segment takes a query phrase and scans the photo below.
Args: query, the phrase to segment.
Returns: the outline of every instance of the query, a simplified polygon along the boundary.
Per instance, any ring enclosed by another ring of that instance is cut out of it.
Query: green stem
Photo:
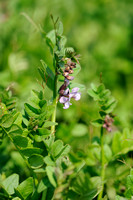
[[[57,99],[57,67],[55,62],[55,58],[54,57],[54,61],[55,73],[54,83],[53,92],[53,103],[54,109],[51,119],[52,122],[55,122],[56,120],[56,113]],[[55,125],[52,125],[51,128],[51,134],[54,134],[55,132]]]
[[[102,139],[104,139],[103,135],[104,137],[103,131],[103,127],[101,127],[101,136],[100,134],[101,140],[101,173],[102,187],[101,191],[98,196],[98,200],[101,200],[102,198],[104,187],[105,172],[105,166],[106,168],[105,164],[104,149],[104,140]]]

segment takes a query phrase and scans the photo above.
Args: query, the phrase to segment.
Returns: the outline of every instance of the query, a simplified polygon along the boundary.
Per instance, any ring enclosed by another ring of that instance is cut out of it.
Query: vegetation
[[[132,109],[133,105],[132,98],[132,34],[132,20],[133,16],[132,9],[132,1],[104,1],[106,0],[84,1],[54,1],[20,1],[16,0],[10,1],[0,1],[1,10],[0,45],[1,56],[0,65],[0,150],[0,199],[6,200],[10,199],[17,200],[46,200],[56,199],[63,200],[89,200],[93,199],[104,200],[131,200],[133,196],[133,181],[132,158],[133,144],[132,135]],[[62,34],[66,33],[66,37]]]

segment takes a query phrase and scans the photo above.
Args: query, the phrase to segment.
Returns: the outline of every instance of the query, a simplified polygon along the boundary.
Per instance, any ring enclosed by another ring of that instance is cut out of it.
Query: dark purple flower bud
[[[68,72],[69,72],[70,68],[69,66],[66,66],[65,71]]]
[[[62,97],[64,94],[64,90],[59,90],[59,93]]]
[[[112,130],[112,128],[111,127],[113,122],[114,122],[113,118],[108,115],[106,115],[105,118],[104,122],[103,127],[104,128],[109,132],[113,131]]]
[[[59,91],[64,90],[66,89],[66,85],[64,84],[60,87]]]
[[[69,74],[72,74],[73,72],[73,70],[69,70]]]
[[[70,83],[68,79],[65,78],[64,83],[66,86],[66,88],[69,84]]]
[[[71,61],[71,66],[72,66],[76,67],[76,63],[72,62]]]

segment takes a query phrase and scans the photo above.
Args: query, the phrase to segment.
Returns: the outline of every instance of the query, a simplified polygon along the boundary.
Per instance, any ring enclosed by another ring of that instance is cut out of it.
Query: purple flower
[[[62,108],[66,109],[70,107],[68,106],[72,105],[70,102],[71,98],[74,98],[77,102],[81,97],[81,93],[77,92],[80,90],[78,89],[80,88],[77,87],[73,88],[71,94],[69,88],[68,88],[65,90],[63,95],[65,96],[61,96],[59,100],[60,103],[64,104],[64,107]]]
[[[81,93],[77,92],[80,90],[78,89],[80,88],[77,87],[73,88],[71,93],[69,95],[70,98],[74,98],[76,101],[80,100],[81,96]]]

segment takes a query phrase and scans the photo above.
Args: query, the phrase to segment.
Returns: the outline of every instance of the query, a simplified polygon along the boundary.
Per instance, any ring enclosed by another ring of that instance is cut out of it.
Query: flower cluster
[[[60,87],[59,92],[60,96],[59,98],[59,102],[65,106],[62,108],[66,109],[70,107],[68,106],[73,105],[70,102],[71,98],[74,98],[77,102],[80,99],[81,95],[82,94],[78,92],[79,90],[79,88],[77,87],[73,88],[71,93],[70,90],[68,87],[70,83],[70,80],[71,82],[74,78],[75,77],[69,75],[73,73],[73,68],[76,68],[76,63],[72,62],[70,58],[69,59],[68,57],[67,62],[65,65],[65,70],[63,72],[63,76],[65,77],[63,85]]]
[[[104,121],[103,128],[106,128],[107,131],[110,132],[112,131],[112,127],[111,129],[112,124],[114,121],[112,117],[108,115],[106,115]]]
[[[60,96],[59,102],[62,104],[64,104],[64,107],[62,108],[66,109],[70,107],[68,106],[72,105],[70,102],[71,98],[73,98],[77,101],[80,99],[81,95],[81,93],[77,92],[80,90],[78,89],[80,88],[76,87],[72,89],[72,91],[71,93],[68,87],[65,91],[64,89],[64,92],[62,96]]]
[[[63,75],[66,79],[71,81],[72,79],[73,81],[74,77],[69,75],[73,73],[73,68],[76,68],[76,63],[71,61],[70,57],[69,59],[68,57],[67,62],[65,65],[65,69]]]

